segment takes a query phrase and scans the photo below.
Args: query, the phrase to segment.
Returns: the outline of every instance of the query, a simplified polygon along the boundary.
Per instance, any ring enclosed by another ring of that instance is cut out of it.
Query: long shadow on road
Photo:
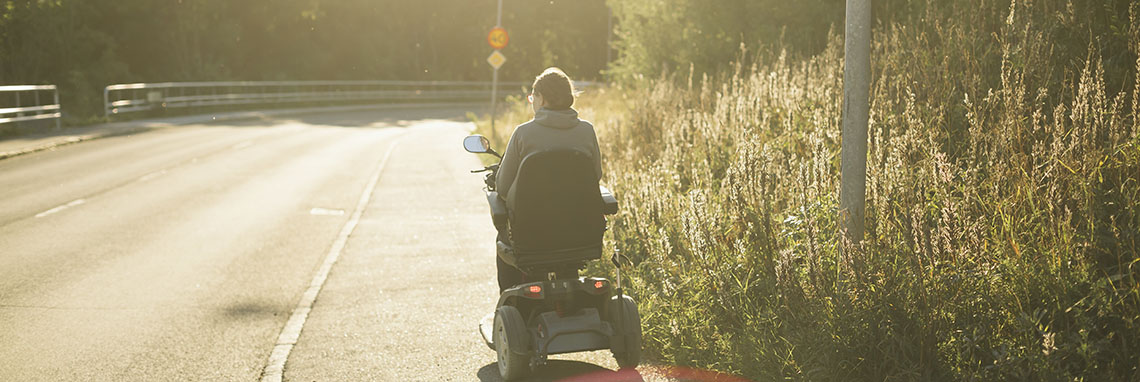
[[[567,382],[590,381],[613,382],[642,382],[645,380],[638,371],[634,369],[615,371],[604,368],[600,366],[585,362],[565,360],[549,360],[547,364],[522,380],[526,382],[549,382],[556,381]],[[477,376],[481,382],[502,382],[499,372],[497,363],[492,363],[478,369]]]

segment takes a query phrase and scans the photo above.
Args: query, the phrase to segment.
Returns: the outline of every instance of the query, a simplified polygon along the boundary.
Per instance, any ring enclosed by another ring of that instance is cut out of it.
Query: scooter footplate
[[[479,332],[482,338],[485,343],[491,350],[496,350],[492,340],[493,336],[492,336],[494,321],[494,313],[492,313],[487,315],[480,321],[479,326]]]

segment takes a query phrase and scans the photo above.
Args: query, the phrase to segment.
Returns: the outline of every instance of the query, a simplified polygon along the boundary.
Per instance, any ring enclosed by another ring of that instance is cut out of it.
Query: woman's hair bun
[[[544,107],[555,110],[566,109],[570,108],[574,102],[574,91],[572,83],[569,77],[560,69],[556,67],[550,67],[537,76],[532,87],[533,91],[539,93],[545,103]]]

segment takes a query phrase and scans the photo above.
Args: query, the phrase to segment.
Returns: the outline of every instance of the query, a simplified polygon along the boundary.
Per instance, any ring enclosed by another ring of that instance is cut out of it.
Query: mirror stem
[[[491,154],[499,158],[500,159],[502,159],[502,156],[494,150],[490,148],[487,148],[487,153]]]

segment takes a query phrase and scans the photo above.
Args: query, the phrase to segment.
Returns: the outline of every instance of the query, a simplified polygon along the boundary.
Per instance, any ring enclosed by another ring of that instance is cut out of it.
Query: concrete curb
[[[63,136],[50,142],[17,150],[0,152],[0,160],[27,154],[48,150],[67,145],[103,138],[140,133],[155,129],[175,127],[188,125],[261,119],[290,115],[344,112],[406,108],[478,107],[483,105],[479,103],[429,103],[362,105],[284,109],[280,109],[195,115],[160,119],[108,123],[88,127],[106,127],[108,131],[86,134]]]
[[[142,126],[124,127],[122,130],[80,135],[64,136],[57,140],[43,144],[22,149],[4,152],[0,152],[0,160],[22,155],[53,149],[58,147],[87,141],[96,139],[137,133],[150,130],[150,127]]]

